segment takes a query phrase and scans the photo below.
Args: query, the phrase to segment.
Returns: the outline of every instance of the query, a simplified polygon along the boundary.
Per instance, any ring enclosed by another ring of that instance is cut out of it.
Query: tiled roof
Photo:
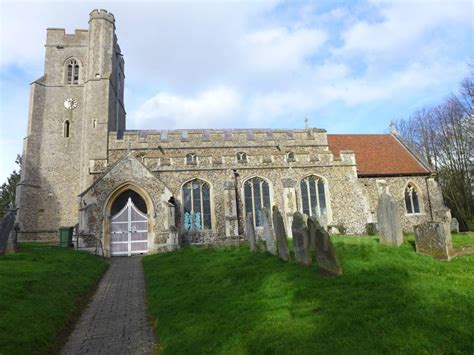
[[[402,175],[421,174],[429,174],[431,171],[424,167],[402,143],[390,134],[361,135],[349,134],[333,135],[328,133],[327,138],[330,151],[337,157],[341,150],[352,150],[355,154],[357,164],[358,176],[365,176]]]

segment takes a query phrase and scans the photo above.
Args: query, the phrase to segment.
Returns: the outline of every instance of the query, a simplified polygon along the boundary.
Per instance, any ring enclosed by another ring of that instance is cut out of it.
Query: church
[[[93,10],[90,14],[88,30],[77,29],[73,34],[67,34],[64,29],[47,28],[44,75],[31,84],[27,135],[24,139],[22,174],[17,192],[18,220],[21,240],[57,240],[58,227],[75,226],[76,232],[92,235],[100,239],[107,256],[142,254],[173,250],[184,244],[229,244],[245,240],[245,225],[252,222],[258,234],[262,227],[262,211],[277,206],[282,213],[287,233],[290,238],[292,217],[295,211],[324,217],[332,233],[365,234],[368,224],[377,222],[377,204],[379,193],[386,191],[395,198],[404,230],[410,231],[421,222],[446,218],[446,210],[434,170],[394,130],[389,134],[330,134],[320,128],[290,129],[235,129],[127,130],[124,100],[124,59],[116,37],[114,15],[104,10]]]

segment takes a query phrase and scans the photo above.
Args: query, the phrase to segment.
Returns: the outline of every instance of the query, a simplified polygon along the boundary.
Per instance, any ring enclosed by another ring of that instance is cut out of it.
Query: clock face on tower
[[[67,98],[64,102],[64,107],[69,110],[72,110],[76,108],[77,106],[77,102],[72,98]]]

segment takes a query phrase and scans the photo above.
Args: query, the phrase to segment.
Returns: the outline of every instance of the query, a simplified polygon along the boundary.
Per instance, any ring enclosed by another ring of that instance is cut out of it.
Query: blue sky
[[[474,59],[474,2],[461,0],[441,1],[299,1],[285,2],[276,0],[251,2],[220,1],[142,2],[19,2],[1,1],[0,48],[0,182],[4,181],[14,168],[15,156],[22,151],[22,140],[26,132],[29,94],[29,83],[43,75],[46,27],[63,27],[71,34],[75,28],[87,28],[88,14],[93,8],[105,8],[115,14],[118,38],[126,63],[125,102],[127,113],[127,128],[133,129],[289,127],[301,129],[307,116],[311,126],[326,129],[331,133],[386,133],[391,120],[405,117],[418,108],[440,102],[448,95],[457,91],[459,82],[468,74],[468,63]]]

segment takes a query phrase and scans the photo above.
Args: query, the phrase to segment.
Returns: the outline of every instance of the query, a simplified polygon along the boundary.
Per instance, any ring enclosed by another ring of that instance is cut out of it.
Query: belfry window
[[[71,85],[75,85],[79,84],[79,70],[80,68],[78,63],[76,59],[70,59],[67,64],[67,84]]]
[[[269,209],[271,207],[269,186],[268,182],[261,178],[256,177],[245,181],[244,186],[244,191],[245,207],[246,215],[251,212],[255,228],[257,227],[263,226],[263,213],[262,209],[265,208]]]
[[[194,180],[187,182],[182,189],[184,211],[183,218],[183,226],[186,231],[198,231],[211,229],[211,211],[210,188],[208,183],[199,179],[194,179]]]
[[[417,190],[413,184],[408,184],[406,188],[405,189],[405,202],[407,214],[421,213],[420,212],[420,207],[419,203]]]
[[[327,216],[327,207],[325,195],[325,185],[323,180],[317,176],[311,175],[301,180],[300,184],[302,204],[303,213],[307,214],[309,216],[315,216],[322,215]]]
[[[63,128],[63,134],[65,138],[69,138],[70,134],[70,123],[67,119],[64,123]]]

